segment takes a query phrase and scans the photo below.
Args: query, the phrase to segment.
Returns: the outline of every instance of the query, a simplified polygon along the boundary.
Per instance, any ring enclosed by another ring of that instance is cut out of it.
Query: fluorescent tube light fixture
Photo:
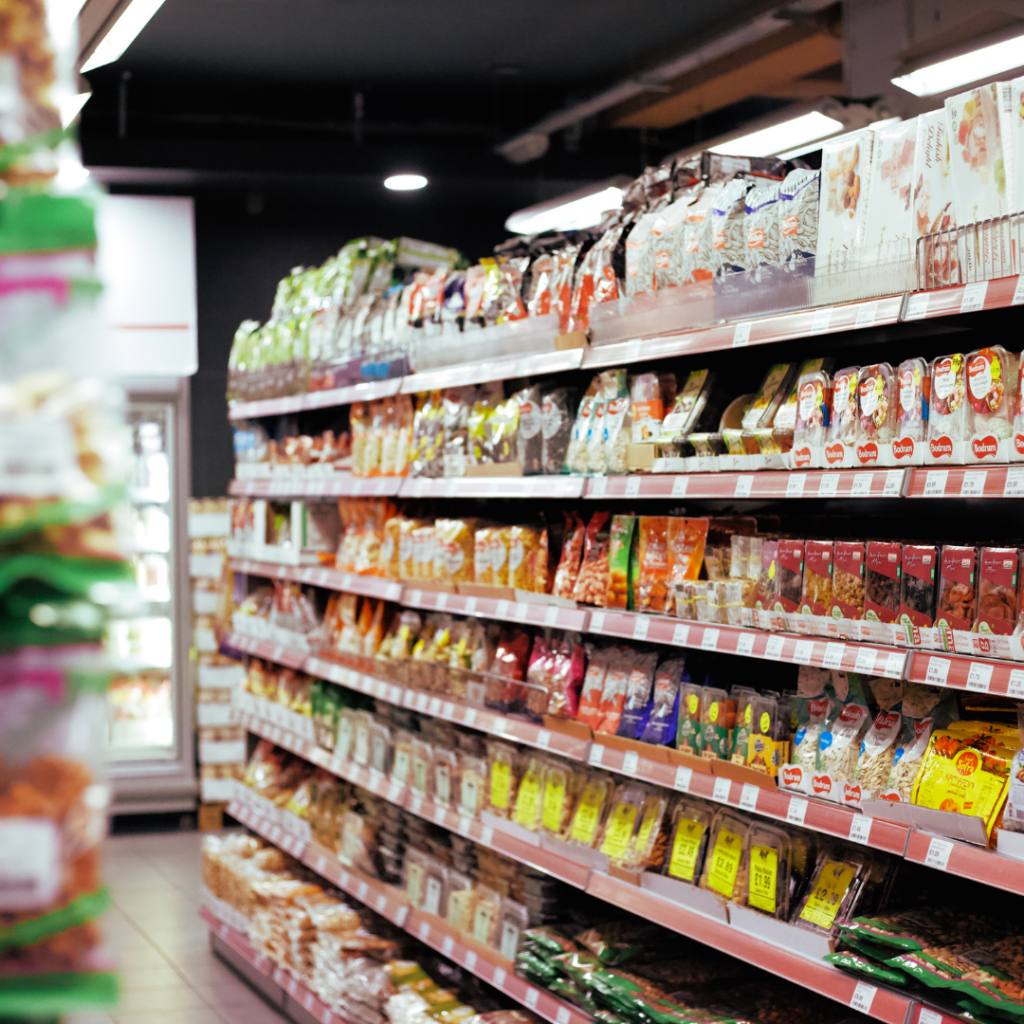
[[[616,178],[517,211],[509,216],[505,223],[506,229],[517,234],[530,235],[551,231],[581,230],[599,224],[605,214],[621,207],[623,190],[618,182],[629,180]]]
[[[809,149],[811,144],[845,130],[843,122],[817,111],[813,111],[733,139],[713,147],[717,152],[736,155],[760,157],[783,154],[797,149]]]
[[[402,173],[389,176],[384,180],[384,185],[387,189],[395,191],[410,191],[424,188],[429,183],[426,177],[418,174],[408,173]]]
[[[906,74],[891,79],[892,84],[916,96],[923,97],[951,91],[959,87],[982,80],[992,80],[996,75],[1024,65],[1024,34],[973,50],[967,53],[936,62]]]
[[[80,72],[87,72],[111,63],[119,59],[162,5],[165,0],[131,0],[109,28],[91,54],[80,68]]]
[[[93,96],[90,91],[85,93],[62,95],[57,103],[61,120],[62,127],[66,128],[70,126],[78,116],[86,103]]]

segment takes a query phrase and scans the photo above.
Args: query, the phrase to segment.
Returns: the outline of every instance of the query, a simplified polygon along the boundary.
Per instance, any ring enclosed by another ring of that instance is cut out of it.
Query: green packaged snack
[[[516,959],[517,970],[525,976],[546,986],[551,982],[559,978],[559,971],[547,961],[539,957],[527,949],[519,950]]]
[[[749,687],[734,685],[731,691],[731,695],[736,704],[735,725],[732,733],[730,754],[732,762],[740,764],[746,763],[747,742],[751,732],[751,712],[750,703],[752,698],[756,696],[756,691]]]
[[[865,977],[874,982],[879,982],[899,987],[905,987],[910,983],[906,975],[899,971],[874,962],[856,953],[847,951],[825,955],[824,960],[856,975]]]
[[[699,753],[702,687],[696,683],[682,682],[680,686],[680,693],[676,744],[677,748],[691,754]]]
[[[637,518],[631,515],[615,515],[612,519],[610,535],[608,588],[605,601],[605,607],[611,609],[629,609],[630,589],[629,582],[630,558]]]
[[[722,689],[715,687],[702,687],[701,712],[698,752],[703,757],[711,759],[727,759],[730,755],[732,735],[735,724],[735,701]]]
[[[574,952],[579,949],[577,943],[553,929],[553,928],[542,926],[528,929],[523,933],[527,943],[533,945],[551,955]]]

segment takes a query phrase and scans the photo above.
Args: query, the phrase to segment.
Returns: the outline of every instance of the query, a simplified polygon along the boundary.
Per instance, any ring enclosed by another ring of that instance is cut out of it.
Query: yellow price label
[[[495,761],[492,766],[491,777],[491,788],[490,801],[491,805],[500,809],[507,809],[509,804],[511,785],[511,766],[504,761]]]
[[[742,837],[723,828],[717,834],[711,857],[711,862],[708,872],[708,883],[711,888],[730,899],[733,898],[735,882],[739,868],[743,844]]]
[[[778,863],[777,849],[771,847],[753,845],[750,852],[750,865],[748,901],[751,906],[771,914],[776,913],[776,902]]]
[[[517,796],[513,819],[517,823],[531,829],[535,827],[540,795],[540,781],[535,773],[527,773],[522,779]]]
[[[698,854],[705,831],[704,823],[697,820],[681,819],[677,824],[669,866],[669,874],[673,877],[689,882],[693,882]]]
[[[593,845],[599,821],[601,805],[600,791],[595,787],[588,787],[581,798],[574,814],[571,830],[571,837],[573,841],[589,846]]]
[[[769,564],[768,576],[769,580],[774,580],[776,573],[776,564],[774,560]]]
[[[562,819],[565,796],[565,784],[560,782],[548,781],[545,786],[543,798],[542,821],[544,827],[550,831],[558,833],[562,826]]]
[[[636,806],[623,803],[615,807],[609,819],[605,833],[605,837],[600,849],[605,854],[614,859],[621,859],[624,855],[633,832],[638,810]]]
[[[799,917],[823,929],[830,930],[838,913],[843,900],[854,878],[855,869],[848,865],[827,859],[814,882],[814,888]]]

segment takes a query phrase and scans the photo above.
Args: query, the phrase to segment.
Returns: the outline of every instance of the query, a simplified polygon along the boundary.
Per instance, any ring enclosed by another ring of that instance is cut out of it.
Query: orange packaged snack
[[[581,602],[603,606],[607,594],[610,569],[609,559],[610,531],[607,526],[609,513],[605,511],[594,512],[586,528],[583,557],[572,594],[573,599]]]
[[[642,516],[639,520],[639,536],[638,551],[639,573],[637,603],[637,611],[666,612],[668,601],[669,559],[668,545],[669,517]]]
[[[509,552],[512,527],[494,528],[491,532],[489,540],[493,577],[491,582],[498,586],[509,586]]]
[[[709,520],[678,517],[670,517],[668,521],[668,595],[664,611],[673,611],[675,586],[685,581],[694,581],[698,579],[704,556],[705,545],[709,527]]]
[[[477,528],[474,537],[474,577],[477,584],[493,585],[494,579],[490,548],[490,541],[494,528],[490,527]]]
[[[434,579],[439,582],[461,583],[472,582],[475,576],[475,541],[476,519],[442,519],[435,523]]]
[[[585,527],[581,518],[574,512],[565,512],[566,526],[565,537],[558,566],[555,574],[552,592],[555,596],[567,599],[572,599],[584,544],[585,534]]]

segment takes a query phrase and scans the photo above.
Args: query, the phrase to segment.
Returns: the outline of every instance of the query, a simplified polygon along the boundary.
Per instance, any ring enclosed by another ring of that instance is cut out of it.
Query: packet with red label
[[[894,437],[896,432],[898,400],[896,378],[889,363],[882,363],[861,368],[858,378],[859,454],[862,446],[873,444],[877,446],[888,445]],[[877,458],[878,450],[876,446],[873,457]]]
[[[777,585],[778,589],[777,600],[783,611],[796,612],[800,610],[805,552],[805,541],[798,539],[783,539],[779,541],[778,554]]]
[[[902,576],[899,616],[900,623],[906,627],[930,627],[934,624],[936,609],[936,585],[938,562],[938,550],[935,546],[906,544],[903,549]]]
[[[1019,579],[1020,553],[1017,548],[995,547],[985,547],[980,550],[977,617],[973,627],[973,632],[1009,635],[1014,631],[1020,608]]]
[[[952,457],[952,442],[964,440],[967,434],[966,415],[966,379],[963,354],[956,353],[937,358],[932,365],[931,378],[931,400],[928,433],[930,449],[933,457]]]
[[[859,620],[864,617],[865,601],[864,567],[865,543],[853,541],[837,541],[835,545],[831,611],[832,617]]]
[[[803,614],[823,616],[829,614],[832,595],[832,578],[834,546],[832,541],[808,540],[805,545],[804,556],[804,575],[800,606],[800,610]]]
[[[897,620],[899,609],[901,566],[901,545],[897,542],[886,542],[872,541],[867,544],[865,567],[865,619],[878,622],[891,623]]]
[[[967,355],[966,364],[968,415],[974,456],[996,458],[999,441],[1010,437],[1012,433],[1012,409],[1018,369],[1016,358],[999,345],[977,349]]]
[[[972,547],[953,545],[944,545],[941,553],[938,607],[935,625],[945,630],[970,630],[975,620],[976,596],[975,574],[978,552]]]
[[[926,437],[929,415],[929,402],[931,387],[931,380],[927,362],[920,358],[911,358],[900,363],[897,373],[898,389],[897,439],[909,439],[915,441],[923,441]],[[899,458],[899,454],[894,448],[894,454]]]

